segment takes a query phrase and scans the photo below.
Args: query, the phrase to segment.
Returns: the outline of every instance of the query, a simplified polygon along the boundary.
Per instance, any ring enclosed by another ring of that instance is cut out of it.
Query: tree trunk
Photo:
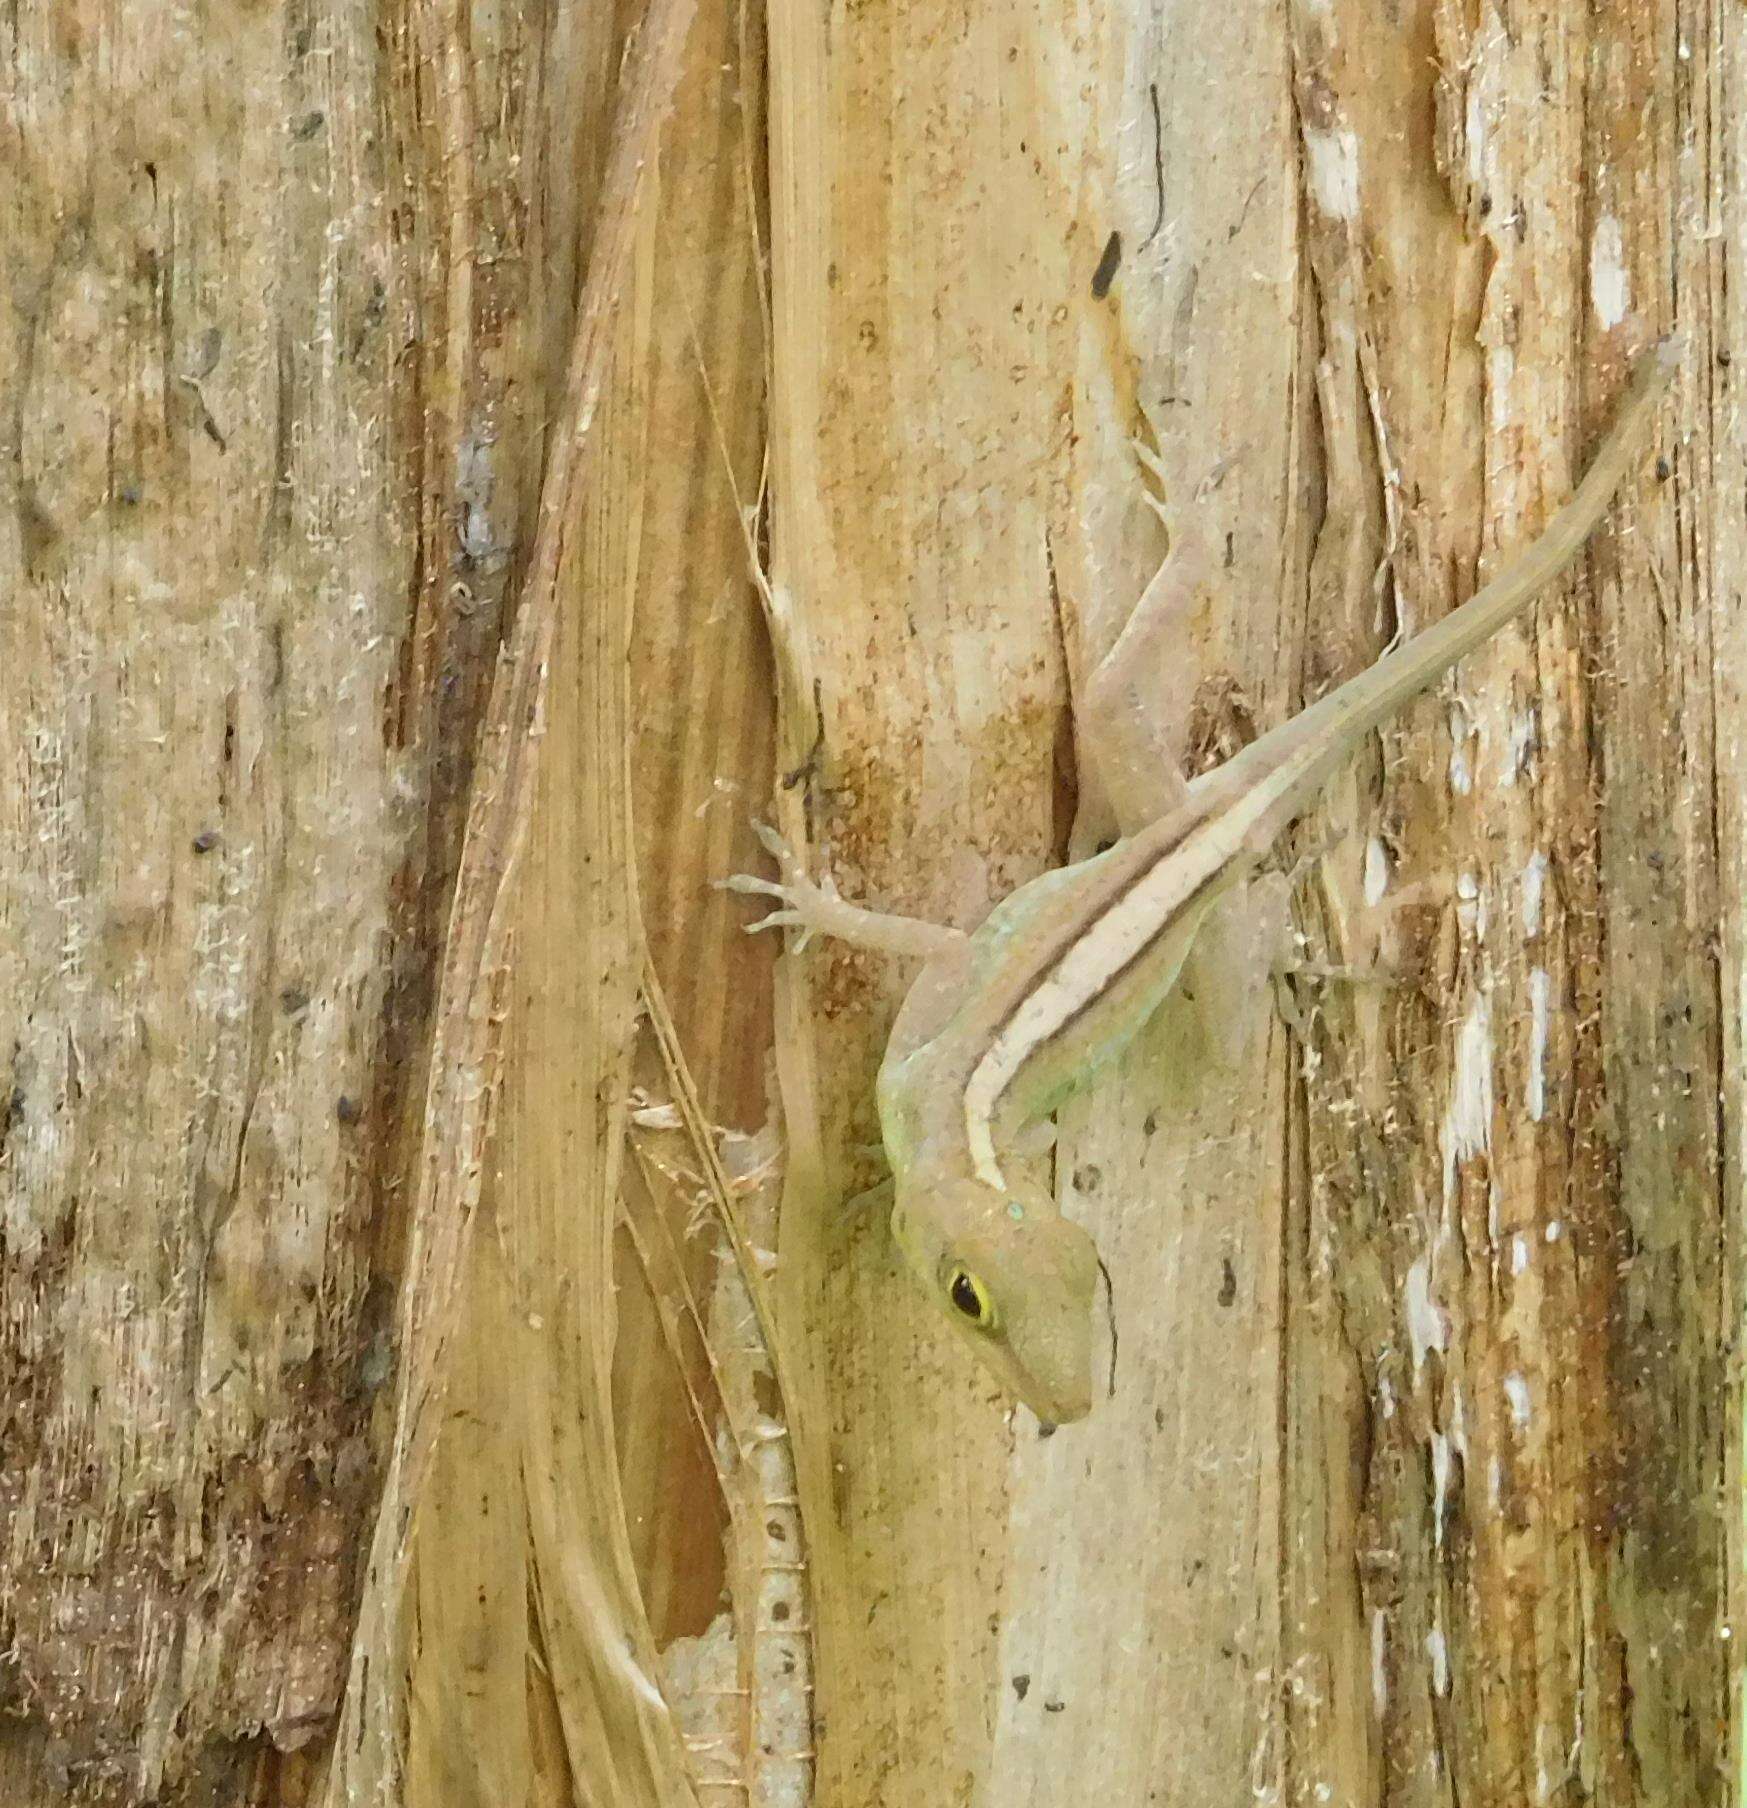
[[[1741,1239],[1744,615],[1734,372],[1743,25],[1687,7],[1294,0],[1287,6],[722,6],[285,6],[25,5],[6,13],[8,278],[0,305],[0,735],[9,757],[0,832],[0,1374],[2,1802],[1010,1808],[1016,1804],[1735,1803],[1741,1412],[1733,1361]],[[1354,758],[1272,878],[1210,926],[1208,977],[1061,1118],[1053,1173],[1111,1270],[1116,1369],[1090,1420],[1043,1439],[969,1368],[853,1196],[880,1179],[870,1079],[908,972],[825,944],[777,954],[712,880],[761,861],[747,819],[767,814],[853,897],[966,924],[1091,822],[1071,703],[1165,549],[1130,442],[1156,453],[1166,512],[1220,549],[1217,577],[1159,687],[1184,699],[1184,758],[1203,770],[1471,594],[1569,492],[1638,339],[1678,323],[1689,343],[1657,441],[1570,578]],[[1262,927],[1282,916],[1304,964],[1275,1011]]]

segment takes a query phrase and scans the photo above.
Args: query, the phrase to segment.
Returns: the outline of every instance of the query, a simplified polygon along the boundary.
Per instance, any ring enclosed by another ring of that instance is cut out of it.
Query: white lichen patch
[[[1357,140],[1351,130],[1307,128],[1304,133],[1311,193],[1320,209],[1332,219],[1353,220],[1359,211]]]
[[[1471,871],[1464,871],[1458,875],[1455,885],[1457,918],[1464,936],[1477,943],[1485,943],[1489,921],[1486,898],[1477,875]]]
[[[1591,241],[1589,273],[1592,305],[1603,329],[1613,329],[1625,319],[1630,309],[1630,284],[1624,261],[1623,233],[1619,219],[1609,212],[1598,221]]]
[[[1538,849],[1526,863],[1521,874],[1522,917],[1524,937],[1532,939],[1541,933],[1543,922],[1546,881],[1550,870],[1548,858],[1544,851]]]
[[[1532,1122],[1544,1120],[1546,1109],[1546,1065],[1552,1015],[1552,977],[1546,969],[1537,966],[1530,973],[1531,1022],[1526,1100],[1527,1109]]]
[[[1432,1298],[1430,1280],[1430,1255],[1421,1255],[1410,1267],[1405,1280],[1404,1307],[1415,1379],[1421,1374],[1428,1351],[1442,1352],[1447,1348],[1448,1330],[1442,1311]]]
[[[1514,1372],[1504,1378],[1503,1387],[1513,1422],[1519,1431],[1528,1428],[1532,1412],[1532,1395],[1528,1381],[1522,1374]]]
[[[1381,903],[1388,890],[1391,873],[1391,864],[1387,849],[1378,837],[1372,836],[1366,843],[1363,871],[1363,897],[1367,907],[1374,908]]]
[[[1490,1133],[1494,1105],[1493,1064],[1494,1048],[1489,994],[1477,993],[1458,1031],[1452,1071],[1450,1098],[1441,1135],[1444,1196],[1446,1207],[1454,1201],[1459,1170],[1462,1162],[1490,1152]]]
[[[1450,788],[1455,795],[1466,796],[1473,792],[1473,773],[1469,758],[1466,739],[1456,739],[1452,744],[1448,767]]]

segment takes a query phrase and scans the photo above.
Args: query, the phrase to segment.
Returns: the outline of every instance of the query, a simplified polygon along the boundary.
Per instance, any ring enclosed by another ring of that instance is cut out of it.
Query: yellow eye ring
[[[979,1329],[989,1329],[993,1324],[995,1316],[993,1301],[985,1288],[975,1275],[961,1265],[952,1265],[945,1278],[945,1290],[949,1301],[958,1315]]]

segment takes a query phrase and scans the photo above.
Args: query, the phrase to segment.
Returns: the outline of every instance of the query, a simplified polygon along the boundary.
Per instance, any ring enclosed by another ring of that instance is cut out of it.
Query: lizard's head
[[[893,1230],[909,1268],[1006,1391],[1051,1426],[1085,1417],[1091,1406],[1091,1358],[1098,1257],[1087,1232],[1061,1216],[1046,1191],[1022,1185],[1001,1189],[965,1180],[920,1201],[899,1196],[893,1214]]]

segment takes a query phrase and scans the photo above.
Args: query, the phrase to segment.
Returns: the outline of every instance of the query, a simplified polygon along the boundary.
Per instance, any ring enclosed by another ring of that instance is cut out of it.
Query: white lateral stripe
[[[1008,1190],[994,1151],[989,1114],[985,1113],[979,1116],[971,1101],[971,1093],[968,1088],[965,1096],[967,1137],[971,1153],[973,1169],[977,1177],[987,1185],[999,1191]]]
[[[1098,997],[1115,977],[1167,928],[1180,905],[1230,860],[1226,838],[1216,833],[1223,817],[1194,831],[1187,843],[1161,855],[1144,877],[1079,935],[998,1032],[970,1075],[964,1094],[967,1139],[977,1175],[993,1186],[1003,1185],[992,1141],[992,1118],[1001,1098],[1030,1056]]]

